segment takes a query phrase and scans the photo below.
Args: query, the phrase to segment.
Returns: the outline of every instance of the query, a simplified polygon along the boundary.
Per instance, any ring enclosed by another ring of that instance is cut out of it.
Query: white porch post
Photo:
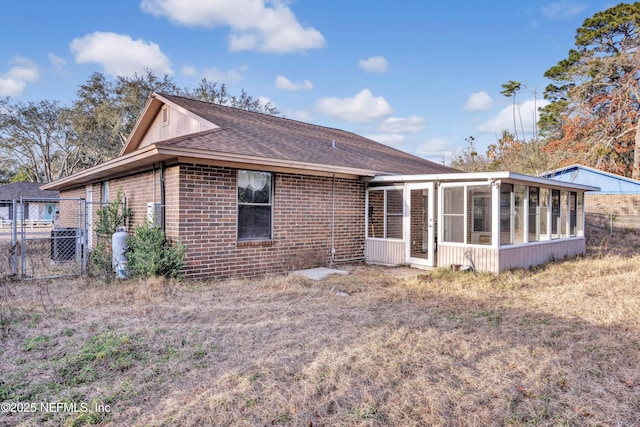
[[[500,246],[500,214],[501,216],[500,207],[500,184],[495,182],[492,186],[492,227],[492,247],[497,248]]]

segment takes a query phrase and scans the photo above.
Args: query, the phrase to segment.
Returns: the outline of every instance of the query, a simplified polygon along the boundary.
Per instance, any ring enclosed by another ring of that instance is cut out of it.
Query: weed
[[[24,340],[21,347],[23,351],[41,351],[45,349],[51,345],[49,337],[42,335],[38,335],[40,336],[29,337]]]

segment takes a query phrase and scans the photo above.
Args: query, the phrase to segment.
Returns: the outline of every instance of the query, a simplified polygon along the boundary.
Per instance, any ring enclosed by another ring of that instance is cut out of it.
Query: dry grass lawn
[[[321,283],[294,276],[249,280],[168,282],[161,280],[104,284],[86,278],[58,281],[4,282],[1,287],[0,402],[42,402],[85,403],[89,409],[0,413],[0,425],[262,426],[273,425],[310,426],[326,425],[487,426],[555,425],[640,426],[640,238],[630,233],[622,238],[592,237],[588,257],[550,264],[532,271],[517,270],[499,276],[437,270],[429,272],[411,269],[352,265],[348,276],[332,276]],[[336,290],[348,292],[350,296],[337,295]]]

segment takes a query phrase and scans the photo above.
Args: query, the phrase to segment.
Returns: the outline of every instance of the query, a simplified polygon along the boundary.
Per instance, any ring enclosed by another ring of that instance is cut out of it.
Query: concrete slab
[[[319,281],[325,279],[327,276],[333,274],[346,275],[350,274],[346,271],[340,270],[322,267],[315,268],[295,271],[291,273],[295,275],[300,275],[306,277],[310,279]]]

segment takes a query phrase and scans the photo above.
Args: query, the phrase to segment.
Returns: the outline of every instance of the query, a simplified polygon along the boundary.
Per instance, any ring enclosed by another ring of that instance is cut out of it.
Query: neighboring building
[[[579,254],[586,250],[583,232],[583,194],[594,187],[550,181],[506,172],[468,174],[419,158],[349,132],[164,94],[153,94],[120,155],[113,160],[49,184],[42,188],[60,190],[63,197],[84,197],[90,202],[113,200],[118,189],[122,189],[134,214],[129,229],[155,212],[170,239],[182,241],[188,248],[184,272],[187,277],[253,276],[358,260],[387,264],[408,264],[427,267],[466,264],[470,257],[481,270],[497,272],[516,267],[526,267],[552,259]]]
[[[19,182],[0,186],[0,220],[5,221],[12,221],[14,213],[12,208],[14,201],[20,202],[21,198],[25,198],[24,205],[24,219],[28,219],[42,221],[51,221],[56,211],[59,195],[59,191],[45,190],[40,190],[42,184],[38,183]],[[17,209],[17,213],[18,217],[22,217],[21,205],[18,202]]]
[[[574,183],[592,186],[598,186],[601,190],[588,193],[585,198],[585,209],[588,223],[606,227],[626,229],[640,229],[640,181],[581,165],[576,164],[549,172],[543,176],[547,178],[569,183]]]

